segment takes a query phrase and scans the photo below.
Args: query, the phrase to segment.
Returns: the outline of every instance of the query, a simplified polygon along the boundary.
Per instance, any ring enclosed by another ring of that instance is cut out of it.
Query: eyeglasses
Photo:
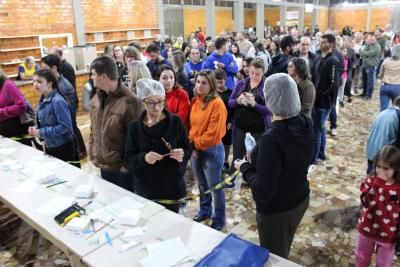
[[[146,106],[153,108],[157,107],[156,106],[156,105],[160,107],[163,107],[165,102],[165,100],[158,100],[157,102],[151,101],[147,101],[143,102],[147,105]]]

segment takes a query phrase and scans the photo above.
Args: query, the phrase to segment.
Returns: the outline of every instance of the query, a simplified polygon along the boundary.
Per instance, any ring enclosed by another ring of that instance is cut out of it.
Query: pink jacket
[[[26,104],[21,92],[17,86],[10,80],[6,80],[3,85],[0,89],[0,122],[13,118],[18,117],[21,113],[27,109]]]

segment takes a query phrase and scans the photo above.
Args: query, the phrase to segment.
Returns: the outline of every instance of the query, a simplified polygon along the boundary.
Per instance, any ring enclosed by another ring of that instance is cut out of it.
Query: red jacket
[[[186,124],[186,123],[189,113],[190,106],[189,99],[187,92],[180,88],[175,88],[169,92],[166,93],[166,107],[168,111],[176,114],[181,118],[183,123]]]
[[[396,183],[390,184],[385,184],[387,182],[376,176],[372,176],[364,179],[361,184],[360,188],[361,192],[361,201],[363,206],[363,210],[359,220],[358,229],[360,233],[373,240],[385,243],[396,243],[397,234],[399,233],[398,224],[400,208],[399,202],[400,192],[400,184]]]

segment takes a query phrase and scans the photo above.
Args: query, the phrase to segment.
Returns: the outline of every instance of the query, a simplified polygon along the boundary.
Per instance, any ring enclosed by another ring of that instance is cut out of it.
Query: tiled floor
[[[338,122],[338,136],[331,138],[328,134],[327,151],[329,162],[325,165],[319,165],[316,171],[309,176],[310,185],[312,190],[310,205],[296,234],[289,259],[302,265],[311,266],[354,266],[354,244],[357,233],[355,229],[360,204],[359,197],[358,184],[364,176],[366,164],[364,149],[370,126],[379,109],[378,99],[376,95],[373,101],[366,101],[356,97],[351,104],[345,103],[345,107],[340,110]],[[5,207],[0,207],[0,261],[0,266],[51,266],[55,265],[68,266],[62,253],[32,229],[13,215]],[[258,238],[255,217],[255,207],[249,188],[238,178],[234,189],[225,190],[227,205],[227,226],[224,232],[233,232],[252,242],[258,243]],[[191,201],[182,212],[185,216],[192,217],[196,214],[198,206],[197,201]],[[86,139],[88,135],[89,127],[88,115],[79,117],[79,124]],[[189,194],[199,192],[192,178],[188,187]],[[88,162],[83,168],[92,172],[98,171]],[[400,266],[397,259],[394,266]]]

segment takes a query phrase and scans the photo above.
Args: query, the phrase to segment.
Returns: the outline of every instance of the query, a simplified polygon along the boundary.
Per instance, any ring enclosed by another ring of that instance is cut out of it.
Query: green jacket
[[[377,43],[376,43],[372,45],[370,44],[366,45],[365,48],[360,51],[361,59],[362,57],[362,67],[374,67],[378,66],[380,59],[381,48],[379,44]]]

